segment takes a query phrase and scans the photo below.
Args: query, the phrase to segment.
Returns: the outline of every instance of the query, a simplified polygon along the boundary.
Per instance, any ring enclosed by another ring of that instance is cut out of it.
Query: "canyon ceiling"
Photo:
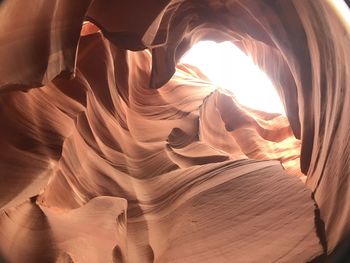
[[[125,1],[91,0],[5,0],[0,3],[0,254],[6,262],[309,262],[325,262],[339,246],[346,243],[350,233],[350,58],[350,12],[344,1],[330,0],[171,0]],[[225,90],[216,88],[196,67],[176,63],[192,45],[200,40],[231,41],[249,55],[270,77],[284,104],[287,116],[262,112],[242,106]]]

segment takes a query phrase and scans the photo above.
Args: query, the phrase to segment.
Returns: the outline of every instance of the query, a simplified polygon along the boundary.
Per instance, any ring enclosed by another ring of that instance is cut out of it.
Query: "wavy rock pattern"
[[[49,3],[33,0],[30,7],[17,0],[7,0],[0,5],[0,139],[0,254],[8,262],[233,262],[303,262],[319,260],[349,234],[348,191],[348,142],[349,127],[347,118],[350,46],[349,27],[345,22],[350,15],[340,13],[332,1],[290,1],[286,3],[266,1],[147,1],[136,10],[134,1],[74,1],[56,0]],[[255,111],[239,105],[232,95],[223,90],[217,90],[199,70],[188,65],[175,66],[178,59],[195,42],[203,38],[230,39],[246,52],[251,54],[258,65],[270,75],[285,104],[287,117]],[[13,20],[17,11],[24,8],[29,10]],[[82,23],[85,19],[93,21],[98,27],[90,23]]]

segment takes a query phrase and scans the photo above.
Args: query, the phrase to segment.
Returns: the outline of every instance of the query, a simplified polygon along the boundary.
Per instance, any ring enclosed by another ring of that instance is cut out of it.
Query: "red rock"
[[[134,1],[33,1],[5,0],[0,6],[0,210],[0,255],[8,262],[296,262],[321,261],[350,235],[349,183],[350,79],[350,43],[349,9],[340,10],[336,1],[193,1],[149,1],[141,3]],[[210,38],[217,41],[232,40],[270,76],[285,106],[287,117],[256,111],[242,106],[223,90],[217,90],[196,67],[175,64],[188,48],[197,41]]]

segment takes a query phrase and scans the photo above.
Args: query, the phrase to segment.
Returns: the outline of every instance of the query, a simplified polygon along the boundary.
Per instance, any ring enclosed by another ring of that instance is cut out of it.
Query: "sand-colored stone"
[[[9,262],[294,262],[322,261],[350,235],[349,177],[350,91],[350,12],[342,1],[295,0],[291,1],[241,0],[216,1],[212,0],[134,1],[4,0],[0,6],[0,257]],[[270,76],[285,106],[287,117],[256,111],[242,106],[226,91],[217,89],[197,68],[187,65],[176,65],[179,58],[196,42],[204,39],[231,40],[247,54]]]

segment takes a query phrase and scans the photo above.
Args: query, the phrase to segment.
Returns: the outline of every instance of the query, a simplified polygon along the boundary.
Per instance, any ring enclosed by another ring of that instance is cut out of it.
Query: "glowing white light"
[[[229,90],[234,94],[236,98],[241,104],[261,111],[285,114],[283,105],[273,85],[267,75],[256,66],[248,56],[243,53],[240,49],[230,42],[217,43],[210,41],[203,41],[194,45],[181,59],[180,63],[184,63],[193,65],[197,67],[216,85],[222,88]]]

